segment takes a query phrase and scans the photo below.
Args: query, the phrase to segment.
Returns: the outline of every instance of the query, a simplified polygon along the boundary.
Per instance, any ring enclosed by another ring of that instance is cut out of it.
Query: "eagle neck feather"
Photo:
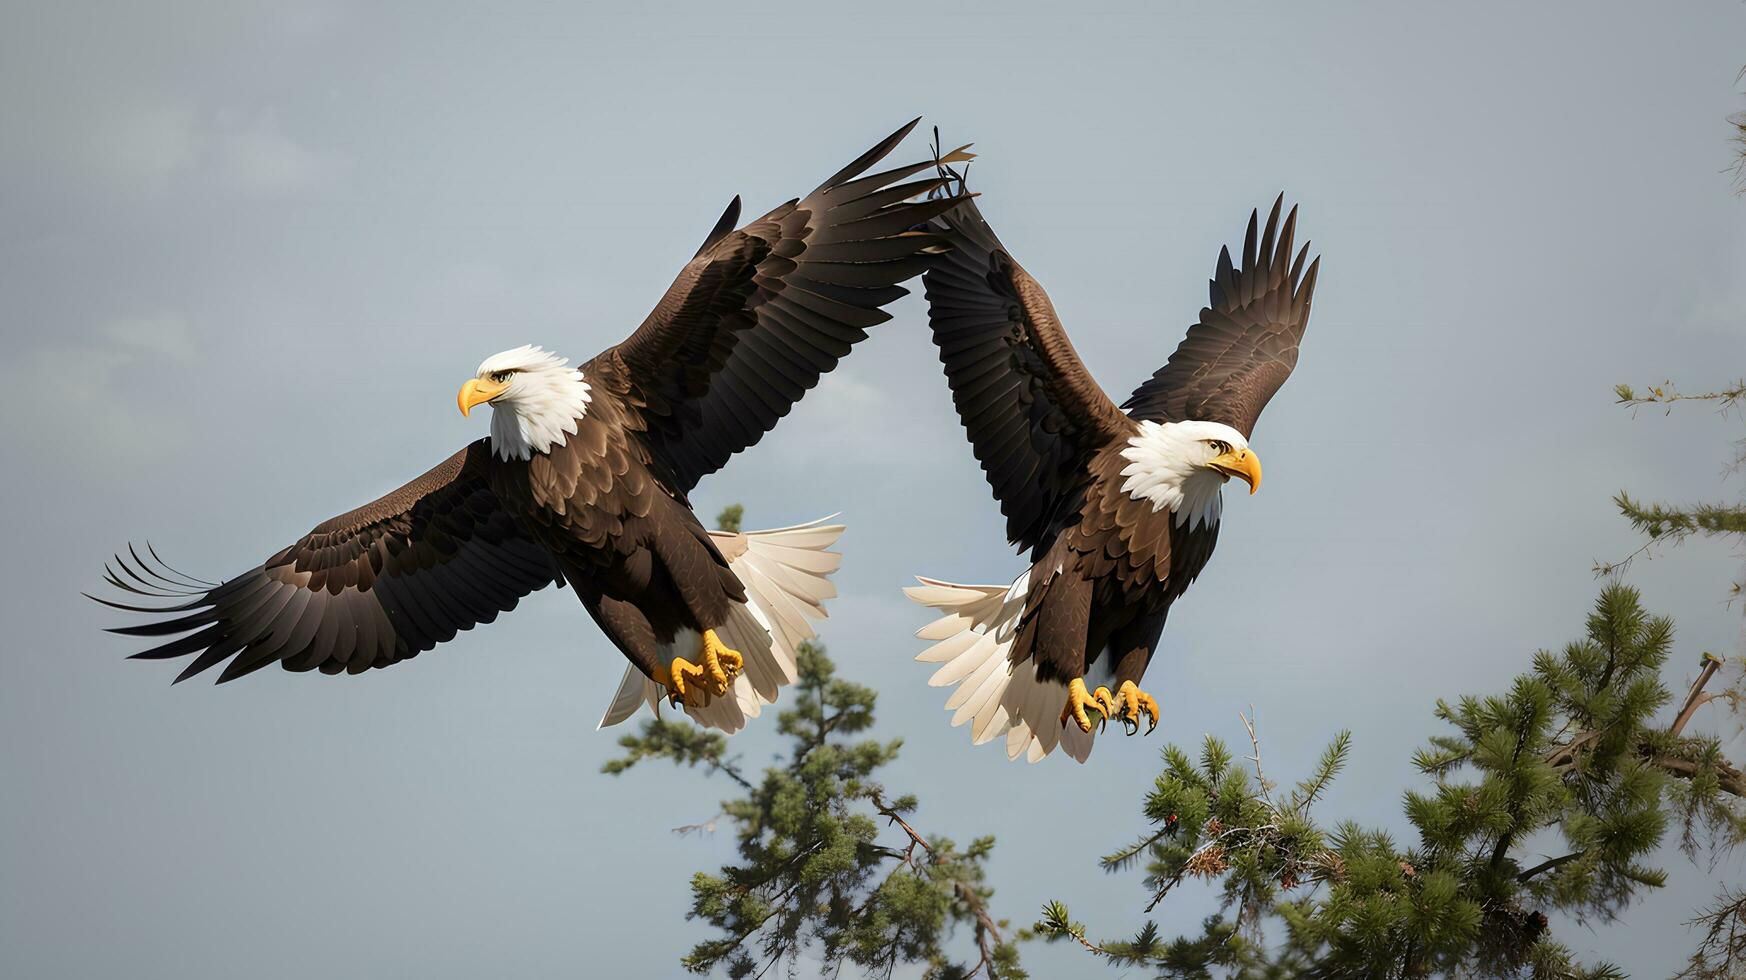
[[[504,460],[530,460],[535,453],[546,453],[556,447],[565,445],[569,437],[576,433],[592,399],[590,386],[579,369],[554,365],[523,371],[516,375],[508,392],[492,402],[493,413],[491,425],[492,444],[497,455]]]
[[[1216,438],[1239,446],[1247,443],[1234,429],[1218,423],[1138,421],[1138,430],[1120,454],[1129,463],[1120,472],[1125,479],[1121,490],[1136,499],[1151,501],[1153,512],[1167,509],[1172,513],[1174,526],[1192,529],[1215,526],[1221,520],[1223,476],[1203,465],[1212,455],[1202,440]]]

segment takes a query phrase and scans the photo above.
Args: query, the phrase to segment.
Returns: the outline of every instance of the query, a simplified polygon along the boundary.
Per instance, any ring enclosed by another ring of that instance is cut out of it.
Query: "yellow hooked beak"
[[[1262,471],[1258,456],[1250,449],[1233,449],[1210,460],[1207,465],[1227,477],[1237,477],[1242,479],[1249,485],[1251,496],[1257,491],[1261,483]]]
[[[457,397],[457,403],[462,416],[470,416],[470,410],[477,405],[491,401],[507,390],[508,384],[500,384],[484,379],[475,378],[467,380],[460,388]]]

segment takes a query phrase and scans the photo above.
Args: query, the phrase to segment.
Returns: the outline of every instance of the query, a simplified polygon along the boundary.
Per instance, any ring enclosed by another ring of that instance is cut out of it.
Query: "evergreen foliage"
[[[874,721],[875,691],[840,678],[821,644],[804,644],[797,653],[799,682],[784,691],[775,730],[790,741],[787,761],[750,775],[729,755],[725,737],[681,721],[652,720],[618,742],[627,754],[605,764],[605,772],[620,775],[646,759],[664,759],[724,776],[744,792],[721,806],[738,839],[739,863],[693,877],[691,918],[709,925],[717,935],[696,944],[681,963],[697,974],[721,968],[732,978],[761,976],[781,962],[808,975],[834,975],[847,963],[873,975],[889,976],[898,965],[919,966],[928,980],[1024,980],[1015,945],[987,908],[993,892],[984,881],[984,866],[994,847],[993,837],[979,837],[962,846],[945,837],[921,834],[911,822],[919,806],[914,796],[890,794],[874,777],[897,757],[902,740],[882,741],[866,736]],[[953,953],[953,936],[968,932],[968,956]],[[738,506],[723,512],[720,525],[739,522]],[[676,831],[714,830],[715,819]]]
[[[1115,965],[1148,967],[1161,977],[1517,976],[1602,978],[1622,975],[1608,964],[1581,965],[1552,932],[1551,913],[1590,922],[1612,920],[1642,892],[1667,880],[1652,855],[1671,831],[1693,858],[1702,847],[1724,850],[1746,840],[1746,776],[1722,758],[1717,738],[1684,732],[1720,662],[1709,656],[1670,722],[1657,723],[1674,696],[1660,678],[1674,641],[1671,621],[1645,613],[1635,590],[1615,582],[1602,591],[1583,637],[1557,654],[1541,651],[1504,694],[1437,702],[1436,715],[1451,726],[1412,759],[1429,784],[1405,793],[1403,807],[1416,839],[1406,844],[1352,821],[1324,829],[1311,810],[1348,757],[1349,735],[1337,735],[1311,775],[1283,796],[1261,771],[1259,740],[1248,726],[1253,755],[1240,761],[1217,738],[1208,737],[1196,758],[1174,745],[1164,749],[1164,767],[1142,809],[1151,832],[1103,861],[1113,871],[1144,863],[1149,912],[1189,876],[1220,883],[1223,903],[1198,934],[1167,939],[1152,922],[1127,941],[1093,941],[1060,902],[1048,906],[1032,934],[1077,944]],[[1738,896],[1727,895],[1703,918],[1711,938],[1693,959],[1691,977],[1727,976],[1746,963],[1746,919]],[[1556,856],[1540,858],[1541,847],[1556,847]]]
[[[1746,111],[1732,114],[1728,119],[1728,124],[1731,134],[1730,139],[1735,151],[1734,162],[1731,168],[1734,176],[1736,191],[1746,195]],[[1746,68],[1743,68],[1735,81],[1746,79]]]
[[[1654,547],[1678,544],[1694,536],[1710,538],[1718,537],[1746,547],[1746,502],[1701,503],[1692,505],[1675,505],[1641,502],[1622,490],[1613,499],[1621,514],[1648,539],[1638,551],[1618,562],[1596,563],[1598,574],[1613,574],[1623,571],[1635,558],[1650,552]],[[1676,404],[1687,402],[1705,402],[1724,412],[1737,409],[1746,398],[1746,380],[1740,380],[1718,390],[1693,394],[1681,393],[1670,383],[1652,386],[1640,393],[1624,383],[1614,387],[1618,404],[1634,408],[1656,406],[1670,414]],[[1746,439],[1737,444],[1731,468],[1738,469],[1746,465]],[[1746,588],[1746,582],[1736,581],[1731,588],[1732,596],[1739,597]]]
[[[1143,868],[1148,914],[1189,877],[1216,883],[1223,900],[1198,933],[1167,938],[1153,921],[1128,939],[1095,941],[1060,901],[1048,904],[1039,923],[1017,935],[990,914],[985,865],[995,842],[984,836],[962,846],[914,828],[915,797],[891,795],[875,777],[897,757],[902,742],[871,739],[876,693],[839,677],[821,645],[805,644],[775,727],[791,743],[785,760],[753,775],[729,755],[727,739],[681,721],[652,720],[618,742],[626,753],[603,767],[615,775],[655,758],[722,776],[742,791],[713,818],[675,832],[711,832],[726,818],[738,840],[738,862],[693,877],[691,917],[714,931],[681,960],[692,972],[761,977],[781,963],[795,973],[836,975],[848,964],[871,976],[917,966],[929,980],[1023,978],[1015,941],[1036,937],[1075,943],[1110,966],[1168,977],[1620,977],[1609,964],[1583,964],[1555,937],[1554,921],[1612,922],[1644,891],[1667,881],[1653,855],[1671,833],[1693,860],[1746,842],[1746,775],[1723,757],[1718,738],[1685,732],[1697,709],[1731,692],[1705,693],[1723,663],[1710,654],[1669,720],[1674,694],[1661,680],[1674,642],[1672,621],[1645,613],[1636,590],[1615,582],[1604,587],[1582,637],[1557,653],[1540,651],[1503,694],[1436,702],[1435,715],[1450,726],[1412,757],[1426,783],[1402,796],[1412,842],[1352,820],[1326,828],[1313,811],[1349,759],[1351,734],[1338,733],[1308,776],[1286,791],[1265,777],[1255,726],[1244,717],[1251,754],[1241,758],[1210,735],[1195,756],[1171,744],[1142,810],[1149,832],[1102,861],[1111,873]],[[1694,920],[1703,938],[1680,976],[1708,980],[1746,974],[1746,893],[1726,890]],[[738,526],[736,506],[721,514],[722,526]]]
[[[874,691],[835,677],[835,668],[820,645],[806,644],[799,650],[799,682],[786,691],[776,729],[791,742],[790,758],[753,778],[728,756],[726,738],[680,721],[647,721],[639,733],[619,740],[627,754],[606,764],[605,772],[622,773],[645,759],[660,758],[722,774],[744,790],[744,796],[723,802],[722,813],[736,828],[740,863],[692,877],[692,918],[708,924],[718,935],[697,944],[681,962],[699,974],[722,966],[731,978],[759,976],[783,961],[793,970],[803,957],[818,960],[817,975],[834,975],[846,962],[876,975],[889,975],[897,965],[920,965],[929,980],[1023,980],[1015,945],[1003,937],[1008,925],[991,917],[983,869],[995,840],[982,836],[961,847],[948,838],[922,835],[911,823],[919,804],[913,796],[890,794],[873,776],[895,758],[902,742],[860,737],[873,725]],[[955,957],[948,947],[959,928],[973,935],[973,958]]]
[[[744,511],[743,506],[736,503],[724,507],[717,517],[717,527],[721,530],[731,532],[738,532],[742,529],[741,525]]]

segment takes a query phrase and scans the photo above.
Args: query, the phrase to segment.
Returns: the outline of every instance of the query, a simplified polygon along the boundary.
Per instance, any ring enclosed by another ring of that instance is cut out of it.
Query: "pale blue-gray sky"
[[[261,673],[237,684],[167,686],[174,670],[119,659],[130,647],[98,630],[118,621],[80,598],[113,547],[148,536],[175,562],[210,577],[240,572],[320,520],[402,482],[484,429],[454,414],[454,388],[486,354],[529,341],[584,358],[630,331],[735,192],[755,211],[800,193],[915,113],[983,152],[972,174],[1005,241],[1049,288],[1091,370],[1122,393],[1162,362],[1199,306],[1216,251],[1283,188],[1326,262],[1302,363],[1257,429],[1266,490],[1231,502],[1218,556],[1175,613],[1152,677],[1166,720],[1152,739],[1104,739],[1091,765],[1012,766],[948,726],[909,633],[927,618],[896,593],[911,573],[1004,582],[1020,568],[954,418],[915,296],[779,428],[700,489],[699,510],[741,500],[759,527],[844,511],[846,563],[825,637],[845,673],[879,688],[881,731],[908,740],[889,782],[922,797],[921,826],[960,837],[995,832],[997,911],[1026,923],[1053,896],[1112,934],[1140,922],[1141,885],[1099,873],[1094,858],[1131,835],[1163,741],[1242,736],[1236,713],[1254,705],[1274,773],[1301,773],[1335,729],[1355,730],[1355,758],[1323,811],[1401,829],[1397,803],[1436,696],[1499,689],[1533,650],[1574,636],[1596,589],[1589,566],[1636,546],[1607,501],[1617,488],[1679,499],[1715,485],[1737,425],[1700,410],[1633,418],[1608,403],[1615,381],[1716,383],[1741,373],[1746,236],[1725,169],[1746,20],[1742,5],[1259,5],[755,2],[705,5],[0,5],[0,313],[9,422],[0,438],[6,532],[0,698],[0,972],[8,976],[668,976],[701,929],[683,922],[689,874],[731,857],[730,838],[675,838],[667,828],[708,816],[730,788],[690,773],[598,774],[614,740],[593,726],[623,663],[568,594],[553,592],[415,662],[355,679]],[[1631,570],[1653,608],[1678,617],[1680,662],[1739,643],[1740,615],[1722,604],[1737,557],[1699,545]],[[1681,923],[1740,863],[1695,869],[1670,856],[1674,884],[1630,913],[1630,928],[1565,926],[1567,941],[1645,976],[1668,972],[1692,938]],[[1038,977],[1090,971],[1073,949],[1028,949]],[[1191,929],[1209,906],[1187,893],[1163,906],[1167,926]],[[737,740],[752,766],[778,748],[766,724]]]

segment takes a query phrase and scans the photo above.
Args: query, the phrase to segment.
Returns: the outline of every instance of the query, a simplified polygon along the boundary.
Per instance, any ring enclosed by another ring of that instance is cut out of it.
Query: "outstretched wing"
[[[1035,548],[1083,480],[1088,456],[1123,433],[1127,422],[1083,365],[1061,325],[1046,292],[1005,250],[971,199],[966,200],[929,225],[952,246],[924,276],[932,329],[960,419],[1008,523],[1008,540],[1025,548]]]
[[[119,556],[106,577],[109,584],[137,596],[176,601],[164,606],[93,598],[115,608],[170,617],[110,631],[138,638],[180,636],[133,657],[164,659],[195,655],[177,682],[229,660],[218,681],[228,681],[278,661],[286,670],[357,673],[410,658],[514,607],[521,597],[560,578],[548,551],[524,536],[488,486],[489,440],[479,440],[406,485],[368,505],[325,522],[253,570],[216,586],[146,562],[130,547],[134,565]]]
[[[1291,257],[1297,209],[1293,207],[1280,228],[1281,194],[1258,240],[1258,213],[1252,212],[1245,239],[1242,266],[1234,269],[1228,249],[1221,249],[1216,273],[1210,284],[1210,302],[1169,360],[1122,405],[1136,418],[1162,422],[1194,419],[1226,423],[1249,437],[1262,409],[1294,369],[1307,323],[1320,257],[1304,269],[1309,243]]]
[[[917,228],[953,204],[950,199],[916,201],[946,184],[938,174],[906,180],[935,166],[932,160],[861,177],[862,173],[886,156],[916,125],[914,120],[843,169],[802,200],[789,202],[737,230],[728,231],[738,214],[737,197],[693,261],[683,269],[652,313],[628,339],[599,356],[622,363],[622,372],[602,364],[600,375],[622,374],[642,398],[649,448],[667,467],[682,492],[721,466],[735,453],[754,444],[874,326],[890,318],[881,308],[907,292],[897,284],[921,272],[942,243],[938,235]],[[962,149],[947,156],[948,162],[969,159]]]

